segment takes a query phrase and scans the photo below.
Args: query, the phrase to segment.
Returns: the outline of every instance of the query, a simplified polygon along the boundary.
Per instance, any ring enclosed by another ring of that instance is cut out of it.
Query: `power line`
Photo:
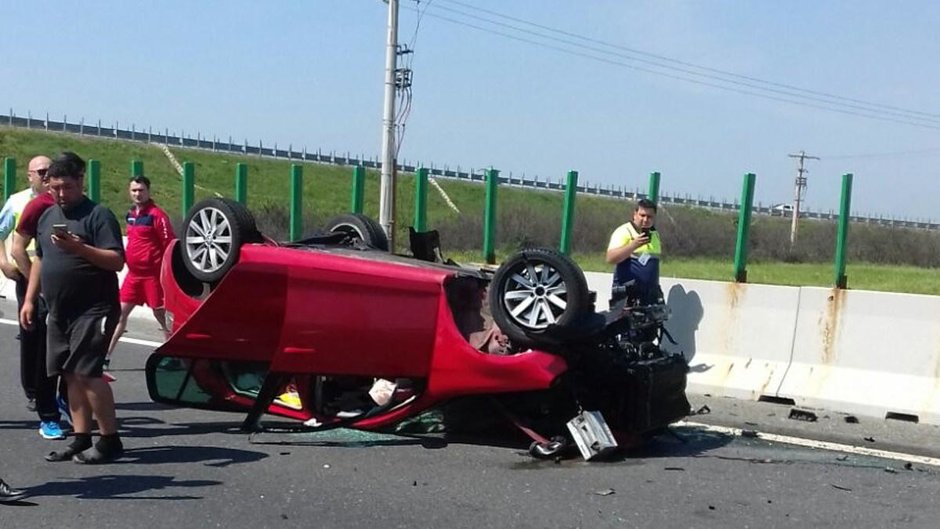
[[[458,5],[471,10],[483,12],[498,17],[514,21],[577,39],[602,45],[630,53],[722,75],[777,87],[792,91],[802,92],[826,98],[846,101],[870,107],[875,107],[912,115],[940,119],[940,114],[902,108],[890,105],[862,100],[804,88],[782,83],[767,80],[701,65],[613,43],[599,39],[584,36],[584,35],[510,16],[462,2],[458,0],[440,0],[446,3]]]
[[[940,130],[940,119],[908,115],[903,113],[915,113],[930,117],[931,114],[906,110],[884,110],[824,99],[727,79],[714,75],[698,73],[687,69],[679,68],[575,43],[451,9],[443,8],[463,16],[478,19],[486,23],[567,45],[632,61],[647,63],[656,68],[677,71],[686,75],[678,75],[599,56],[527,38],[434,13],[425,13],[430,17],[522,42],[589,59],[681,81],[771,100],[850,115],[932,129]],[[862,102],[872,107],[897,108],[873,103]],[[744,89],[718,83],[725,83],[746,87],[754,90]],[[688,77],[688,75],[719,81],[714,82]],[[848,98],[840,98],[850,101],[861,101]],[[807,91],[793,87],[794,91]],[[764,81],[756,80],[756,82],[775,84]],[[771,94],[780,94],[786,98]],[[838,98],[841,96],[824,96]],[[691,65],[696,68],[707,68]],[[436,4],[438,10],[442,7]],[[845,108],[831,106],[838,105]],[[734,76],[738,74],[726,74]]]

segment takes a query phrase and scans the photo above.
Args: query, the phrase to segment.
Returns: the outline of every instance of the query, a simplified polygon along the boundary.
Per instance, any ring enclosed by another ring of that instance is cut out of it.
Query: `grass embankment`
[[[102,202],[122,218],[128,204],[126,185],[132,159],[143,161],[145,173],[153,180],[153,195],[177,223],[181,223],[181,178],[158,145],[0,127],[0,157],[16,157],[18,183],[24,183],[28,159],[37,154],[73,150],[85,158],[101,161]],[[249,168],[248,203],[266,234],[278,239],[287,238],[287,202],[291,161],[226,154],[170,147],[178,162],[191,161],[196,167],[196,201],[213,195],[233,196],[235,164],[245,162]],[[663,276],[726,281],[731,279],[735,216],[729,214],[673,206],[659,216],[666,252],[662,270]],[[750,283],[815,286],[832,286],[833,264],[807,261],[831,260],[834,230],[830,224],[807,222],[802,230],[804,242],[797,258],[805,262],[782,262],[775,256],[787,238],[788,219],[757,218],[751,230],[753,262],[747,266]],[[427,216],[429,227],[440,230],[444,255],[463,262],[481,262],[484,191],[479,183],[438,179],[442,191],[429,187]],[[498,192],[497,223],[497,255],[499,259],[526,245],[557,246],[560,236],[562,193],[526,190],[503,185]],[[847,272],[850,288],[940,295],[940,280],[937,268],[860,263],[869,255],[883,255],[883,248],[872,247],[868,240],[894,240],[906,248],[918,248],[930,258],[935,241],[904,240],[919,235],[907,232],[898,237],[879,237],[868,227],[858,227],[850,240],[854,248],[873,252],[849,254]],[[602,258],[611,229],[628,218],[629,206],[621,200],[583,195],[578,197],[572,255],[586,271],[611,271]],[[333,216],[350,210],[352,168],[308,163],[304,167],[303,207],[305,231],[313,231]],[[414,176],[402,173],[396,186],[397,206],[396,247],[405,252],[408,228],[414,216]],[[364,213],[378,218],[379,175],[370,169],[366,176]],[[450,208],[445,194],[459,211]]]

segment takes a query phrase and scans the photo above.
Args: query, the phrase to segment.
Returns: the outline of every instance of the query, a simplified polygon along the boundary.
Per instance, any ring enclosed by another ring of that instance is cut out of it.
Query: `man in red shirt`
[[[125,329],[128,316],[136,305],[149,305],[163,332],[167,332],[165,317],[163,292],[159,277],[164,251],[175,237],[168,215],[154,203],[150,195],[151,182],[145,175],[132,177],[129,184],[129,194],[133,204],[126,216],[127,232],[126,257],[127,273],[120,289],[121,312],[119,321],[110,345],[105,365],[107,367],[112,353]]]

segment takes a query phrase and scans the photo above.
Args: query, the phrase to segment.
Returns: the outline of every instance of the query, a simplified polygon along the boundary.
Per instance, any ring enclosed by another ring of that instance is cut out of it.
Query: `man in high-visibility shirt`
[[[49,377],[46,372],[46,332],[44,321],[29,328],[20,327],[20,345],[21,383],[29,403],[29,407],[38,413],[40,421],[39,434],[47,439],[64,439],[65,435],[60,426],[61,415],[57,406],[56,395],[57,377]],[[19,223],[26,206],[36,197],[43,194],[48,195],[46,173],[51,163],[51,159],[45,156],[37,156],[29,161],[27,175],[29,187],[10,196],[0,212],[0,240],[5,243]],[[18,304],[22,305],[28,282],[28,270],[22,270],[14,259],[8,258],[6,246],[0,253],[0,269],[7,278],[16,282],[16,293]],[[44,319],[45,308],[43,304],[40,308]],[[31,242],[26,249],[31,252],[33,247]]]
[[[616,228],[611,237],[606,254],[606,261],[615,266],[613,286],[625,285],[632,280],[636,282],[631,289],[639,303],[648,304],[661,302],[661,291],[659,285],[659,270],[662,247],[659,235],[654,226],[657,209],[656,203],[648,199],[641,199],[636,204],[632,220]]]

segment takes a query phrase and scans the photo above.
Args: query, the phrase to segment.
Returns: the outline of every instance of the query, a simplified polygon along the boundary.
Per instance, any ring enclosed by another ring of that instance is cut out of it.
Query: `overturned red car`
[[[566,256],[545,247],[519,251],[495,270],[442,262],[436,232],[411,233],[411,256],[391,254],[382,228],[366,216],[350,214],[337,217],[323,231],[293,243],[276,242],[259,234],[252,214],[238,202],[215,198],[200,202],[187,214],[180,239],[167,249],[161,274],[172,335],[146,362],[148,392],[156,402],[199,408],[245,412],[245,429],[262,429],[260,418],[266,413],[294,419],[313,430],[340,426],[364,429],[387,428],[456,398],[487,395],[506,418],[534,439],[529,451],[537,456],[555,456],[575,441],[588,458],[616,444],[630,444],[656,433],[689,413],[685,392],[687,364],[681,354],[668,354],[659,348],[661,323],[669,314],[664,304],[636,305],[627,291],[616,297],[610,312],[598,313],[581,269]]]

